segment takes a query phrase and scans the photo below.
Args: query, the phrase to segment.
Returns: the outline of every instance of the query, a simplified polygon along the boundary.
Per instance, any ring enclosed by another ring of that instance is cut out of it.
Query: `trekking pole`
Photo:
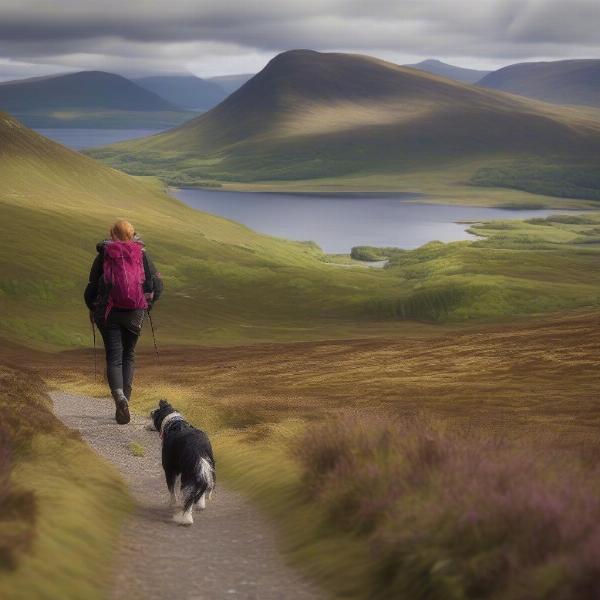
[[[150,311],[147,311],[152,333],[155,352],[157,360],[158,361],[160,361],[159,351],[157,345],[154,327]]]
[[[90,318],[90,322],[92,330],[93,342],[93,349],[94,371],[94,382],[96,382],[97,378],[97,367],[96,344],[96,338],[95,327],[94,322],[92,318]]]

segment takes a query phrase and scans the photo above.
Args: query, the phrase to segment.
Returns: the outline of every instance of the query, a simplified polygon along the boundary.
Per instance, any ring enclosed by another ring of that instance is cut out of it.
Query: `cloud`
[[[70,69],[98,68],[123,72],[179,72],[191,69],[205,75],[257,70],[275,53],[292,48],[365,52],[401,62],[434,56],[448,60],[460,59],[464,63],[498,65],[509,62],[540,58],[595,57],[600,55],[600,3],[596,0],[398,0],[287,0],[226,0],[102,0],[2,0],[0,7],[0,60],[0,77],[5,78],[7,61],[29,65],[23,72],[32,70],[36,64],[42,71],[50,64]]]

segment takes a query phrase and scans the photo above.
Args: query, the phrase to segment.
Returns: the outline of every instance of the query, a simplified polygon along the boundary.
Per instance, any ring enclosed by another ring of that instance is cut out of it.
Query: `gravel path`
[[[168,507],[168,495],[160,462],[160,442],[157,432],[146,430],[150,420],[133,414],[130,425],[120,426],[115,423],[113,402],[56,392],[52,396],[56,415],[69,427],[80,431],[84,439],[103,457],[116,465],[127,483],[138,506],[124,529],[112,598],[134,600],[172,599],[207,600],[310,600],[322,597],[314,588],[284,563],[276,547],[273,530],[268,521],[240,495],[218,486],[205,512],[195,512],[195,525],[185,528],[171,522],[172,511]],[[144,448],[143,456],[135,457],[130,447],[133,441]]]

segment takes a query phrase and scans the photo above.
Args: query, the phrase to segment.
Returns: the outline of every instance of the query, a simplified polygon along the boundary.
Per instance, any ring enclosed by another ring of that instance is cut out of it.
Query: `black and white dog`
[[[180,476],[180,486],[183,504],[182,510],[175,513],[173,520],[182,525],[191,525],[193,521],[192,511],[195,504],[200,510],[206,507],[206,498],[210,496],[216,484],[215,463],[210,442],[206,433],[191,426],[166,400],[160,400],[158,408],[151,412],[151,419],[162,440],[162,460],[167,486],[171,495],[171,507],[176,506],[175,486],[177,477]]]

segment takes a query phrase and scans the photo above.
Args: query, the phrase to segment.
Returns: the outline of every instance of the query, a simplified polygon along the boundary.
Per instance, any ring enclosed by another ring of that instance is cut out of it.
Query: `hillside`
[[[10,112],[30,127],[43,128],[63,127],[164,129],[178,125],[196,115],[184,110],[120,75],[97,71],[85,71],[76,73],[12,81],[0,83],[0,111]]]
[[[225,75],[206,78],[205,81],[213,82],[223,89],[224,89],[227,95],[231,94],[238,89],[245,83],[255,75],[253,74],[235,74],[233,75]]]
[[[282,53],[217,107],[180,127],[152,137],[95,150],[89,153],[133,174],[156,174],[177,185],[209,180],[250,182],[307,180],[325,178],[329,187],[350,177],[357,186],[371,175],[393,189],[407,189],[401,178],[428,171],[420,182],[445,178],[444,187],[464,185],[479,167],[516,158],[539,158],[584,163],[584,168],[593,168],[594,158],[600,156],[600,115],[543,104],[468,85],[365,56],[317,52],[305,50]]]
[[[98,71],[85,71],[81,72],[0,83],[0,111],[20,113],[35,110],[66,109],[104,109],[142,111],[168,111],[177,110],[176,106],[120,75]]]
[[[429,59],[416,63],[403,65],[406,67],[412,68],[427,72],[444,77],[471,84],[477,82],[487,75],[490,71],[479,70],[460,67],[443,62],[436,59]]]
[[[588,59],[584,60],[571,60],[514,64],[488,74],[478,82],[479,86],[503,91],[553,103],[560,104],[582,105],[600,107],[600,59]]]
[[[260,235],[236,223],[193,210],[165,194],[159,182],[141,181],[105,166],[34,133],[9,116],[0,115],[0,216],[5,234],[0,239],[0,313],[0,338],[37,345],[88,345],[90,331],[82,296],[97,243],[117,217],[129,218],[144,237],[163,276],[168,291],[155,316],[161,341],[226,343],[231,340],[302,339],[325,335],[348,335],[350,331],[360,329],[367,316],[364,306],[374,293],[385,296],[396,294],[396,282],[379,271],[360,269],[343,269],[325,263],[323,254],[312,244],[296,243]]]
[[[386,335],[424,325],[402,325],[402,321],[437,322],[503,318],[507,315],[536,313],[597,305],[600,276],[597,257],[599,220],[595,217],[573,217],[529,223],[498,223],[473,229],[487,240],[447,244],[435,243],[395,256],[388,270],[342,268],[330,262],[313,244],[293,242],[261,235],[233,222],[192,209],[166,195],[157,180],[139,180],[105,166],[34,133],[4,114],[0,119],[0,213],[4,234],[0,239],[0,312],[0,338],[36,345],[88,345],[90,331],[81,297],[97,242],[117,217],[129,218],[143,236],[165,280],[166,293],[155,316],[161,343],[231,344],[245,341],[314,339]]]
[[[168,75],[166,76],[152,76],[134,80],[135,83],[161,97],[171,104],[187,110],[206,110],[213,107],[224,99],[228,94],[222,87],[215,82],[202,79],[192,75]]]

